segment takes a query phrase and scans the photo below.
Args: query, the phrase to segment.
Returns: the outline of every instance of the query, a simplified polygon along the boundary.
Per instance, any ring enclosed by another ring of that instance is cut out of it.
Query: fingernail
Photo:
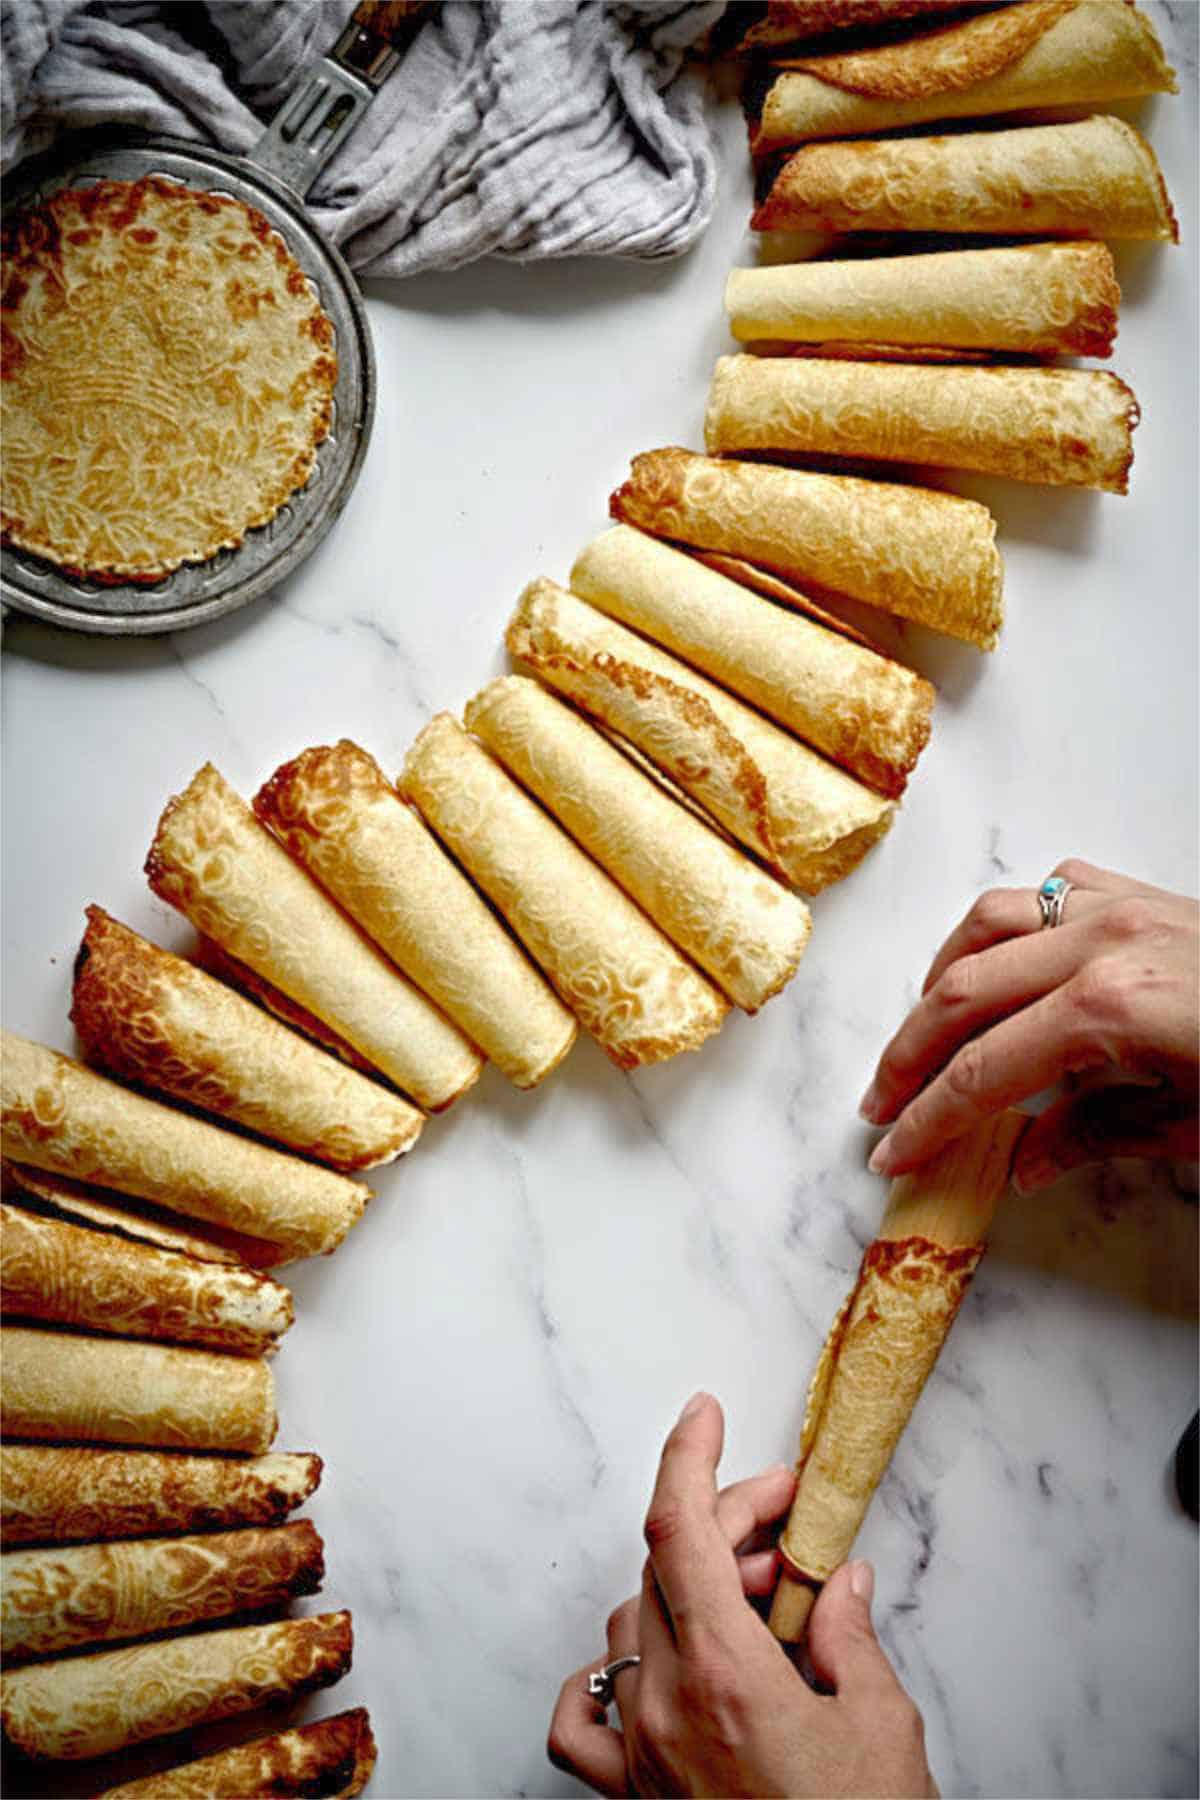
[[[874,1589],[874,1571],[872,1565],[863,1559],[850,1564],[850,1585],[852,1593],[859,1599],[869,1605],[873,1597]]]
[[[868,1166],[870,1171],[877,1174],[885,1175],[890,1173],[893,1160],[892,1135],[888,1133],[875,1147],[869,1159]]]
[[[704,1405],[710,1397],[705,1390],[698,1390],[687,1402],[680,1415],[680,1422],[688,1419],[696,1414]]]
[[[873,1079],[860,1101],[858,1110],[861,1118],[870,1123],[875,1122],[879,1106],[879,1096],[877,1084]]]

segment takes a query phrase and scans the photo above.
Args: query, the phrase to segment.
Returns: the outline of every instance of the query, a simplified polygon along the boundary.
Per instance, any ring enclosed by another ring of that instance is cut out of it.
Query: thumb
[[[1164,1084],[1149,1086],[1101,1085],[1063,1098],[1030,1124],[1019,1143],[1012,1179],[1018,1192],[1031,1193],[1051,1184],[1074,1168],[1115,1157],[1195,1157],[1197,1125],[1195,1101]]]
[[[896,1679],[875,1635],[870,1609],[875,1577],[870,1563],[857,1560],[839,1567],[819,1594],[809,1625],[808,1650],[814,1673],[819,1682],[840,1694],[846,1690],[879,1685],[882,1679],[892,1686]]]

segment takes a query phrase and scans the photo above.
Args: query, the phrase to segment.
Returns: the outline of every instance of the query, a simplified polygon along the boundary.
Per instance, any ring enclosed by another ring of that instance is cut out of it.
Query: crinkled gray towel
[[[318,182],[308,203],[320,226],[362,274],[394,276],[463,264],[491,252],[518,259],[596,253],[656,258],[680,252],[696,239],[711,217],[716,178],[700,78],[682,67],[686,52],[723,12],[722,0],[673,5],[667,0],[443,0],[423,21],[399,66]],[[248,153],[303,65],[330,49],[353,9],[348,0],[2,0],[3,166],[47,145],[60,129],[115,122],[164,134],[206,140],[232,153]]]

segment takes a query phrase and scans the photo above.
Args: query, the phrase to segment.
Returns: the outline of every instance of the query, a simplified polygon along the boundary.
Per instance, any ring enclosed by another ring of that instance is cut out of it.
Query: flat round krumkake
[[[149,176],[59,191],[6,225],[3,250],[3,462],[0,521],[3,539],[82,577],[103,581],[156,581],[184,563],[205,561],[269,520],[309,476],[329,424],[337,366],[333,328],[307,278],[265,216],[238,200]]]

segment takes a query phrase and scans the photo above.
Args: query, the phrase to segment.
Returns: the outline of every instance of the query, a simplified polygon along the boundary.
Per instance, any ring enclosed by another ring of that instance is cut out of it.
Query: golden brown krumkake
[[[346,739],[334,746],[309,749],[277,770],[254,798],[255,814],[403,972],[520,1088],[535,1086],[559,1065],[575,1040],[576,1021],[411,808],[401,800],[370,755]]]
[[[0,1327],[0,1428],[6,1436],[55,1441],[87,1441],[188,1450],[261,1453],[270,1448],[277,1426],[272,1372],[264,1360],[119,1338],[93,1337],[16,1325]]]
[[[103,1449],[57,1445],[5,1443],[0,1449],[0,1539],[6,1549],[16,1545],[146,1537],[240,1526],[278,1525],[316,1490],[322,1471],[322,1459],[315,1454],[274,1452],[252,1457],[213,1455],[169,1454],[151,1450]]]
[[[565,703],[525,676],[510,676],[492,682],[467,704],[464,722],[507,769],[735,1004],[753,1013],[792,979],[807,945],[812,923],[807,906],[671,797],[668,792]]]
[[[290,1597],[316,1593],[324,1577],[323,1542],[310,1520],[302,1520],[271,1528],[249,1528],[196,1536],[9,1550],[0,1560],[0,1644],[5,1658],[38,1659],[83,1645],[137,1638],[285,1603]]]
[[[726,280],[725,305],[734,337],[750,345],[779,346],[863,357],[882,355],[1012,352],[1044,357],[1060,354],[1108,357],[1116,334],[1120,297],[1112,254],[1105,243],[1037,243],[1033,244],[891,256],[817,260],[734,269]]]
[[[1140,413],[1130,387],[1110,373],[1085,370],[1014,367],[924,367],[897,363],[767,357],[744,354],[719,358],[713,377],[705,423],[706,447],[711,454],[742,454],[767,451],[930,464],[997,474],[1025,481],[1127,492],[1133,429]]]
[[[934,692],[930,684],[880,653],[768,600],[670,545],[625,525],[601,534],[581,552],[571,572],[571,587],[599,610],[663,644],[770,717],[890,797],[899,796],[930,734]]]
[[[500,911],[583,1025],[618,1066],[632,1068],[696,1048],[722,1026],[729,1004],[610,879],[449,714],[441,713],[425,727],[410,750],[400,781],[400,788]]]
[[[258,1357],[272,1349],[294,1321],[293,1297],[286,1288],[253,1271],[196,1259],[0,1203],[0,1309],[4,1314],[128,1337],[159,1339]]]
[[[759,155],[811,139],[889,131],[934,120],[991,115],[1020,110],[1089,105],[1177,89],[1151,20],[1129,0],[1021,0],[890,44],[793,60],[780,69],[767,93],[751,145]]]
[[[71,1017],[88,1060],[118,1078],[157,1090],[345,1171],[362,1170],[390,1160],[412,1148],[424,1124],[424,1115],[397,1095],[343,1065],[202,970],[155,946],[93,904],[87,908],[87,928],[76,960]]]
[[[293,1698],[337,1681],[350,1666],[353,1645],[350,1614],[341,1612],[173,1637],[156,1642],[33,1664],[0,1675],[0,1719],[9,1740],[31,1757],[59,1759],[96,1757],[135,1743]]]
[[[194,927],[333,1029],[375,1068],[423,1107],[435,1112],[448,1106],[478,1079],[484,1059],[462,1033],[384,956],[302,870],[210,763],[169,803],[160,820],[145,868],[153,890],[188,916]]]
[[[284,1257],[301,1257],[332,1251],[362,1214],[371,1192],[361,1183],[261,1144],[125,1089],[65,1055],[4,1032],[2,1068],[2,1149],[12,1159],[119,1190],[278,1244]]]
[[[1158,163],[1150,146],[1138,131],[1115,116],[1094,116],[1078,122],[929,137],[853,140],[807,145],[788,159],[751,219],[754,230],[884,231],[954,232],[1178,241],[1178,228]]]
[[[815,893],[848,873],[890,827],[893,805],[686,665],[549,580],[541,579],[524,589],[505,639],[515,667],[539,678],[632,745],[737,840],[802,893]]]
[[[377,1752],[366,1709],[357,1708],[105,1790],[99,1800],[294,1800],[351,1800],[363,1791],[373,1771]]]
[[[814,583],[988,649],[994,648],[1003,616],[1001,560],[995,546],[995,521],[987,508],[975,501],[923,488],[708,457],[672,447],[635,456],[629,478],[610,498],[612,516],[644,531],[702,550],[726,553],[760,565],[800,584]]]

